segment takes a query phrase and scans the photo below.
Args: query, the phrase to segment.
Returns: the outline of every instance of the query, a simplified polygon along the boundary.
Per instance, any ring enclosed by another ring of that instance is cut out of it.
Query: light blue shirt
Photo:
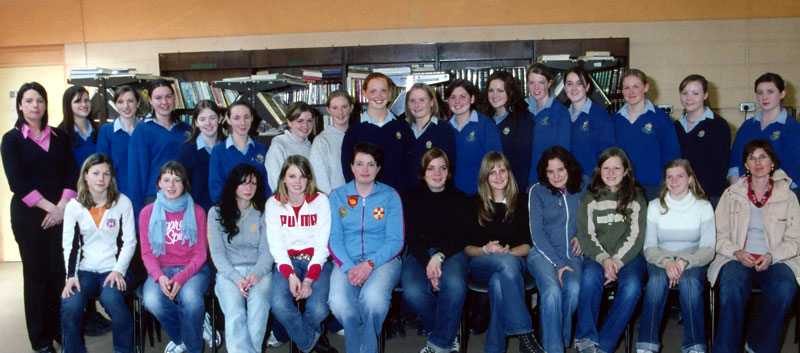
[[[240,149],[235,145],[232,134],[231,137],[230,135],[226,140],[225,145],[226,149],[231,148],[229,147],[234,146],[244,155],[246,155],[250,147],[255,145],[253,144],[255,144],[251,137],[247,136],[247,142],[244,148]]]
[[[78,136],[85,141],[89,139],[91,136],[93,132],[93,128],[92,124],[88,123],[87,124],[88,128],[85,134],[81,134],[79,130],[77,125],[74,125],[74,130],[77,136]]]
[[[649,99],[645,99],[645,108],[640,115],[644,114],[648,112],[655,112],[655,107]],[[628,114],[628,108],[629,104],[627,103],[618,111],[620,115],[622,115],[628,122],[632,123]]]
[[[472,109],[468,122],[463,126],[465,126],[471,122],[479,122],[477,111],[473,110]],[[454,117],[450,119],[450,123],[452,127],[456,129],[457,131],[461,131],[461,129],[459,129],[457,119]]]
[[[118,132],[116,131],[122,130],[129,134],[127,135],[132,135],[133,131],[132,129],[129,133],[129,131],[125,130],[124,126],[121,121],[121,120],[120,116],[114,120],[113,125],[113,132]],[[136,125],[140,122],[140,119],[134,117],[133,121],[134,121],[133,126],[135,129]]]
[[[701,117],[696,121],[694,125],[690,128],[687,127],[687,114],[685,114],[678,120],[681,125],[686,133],[688,133],[692,130],[704,120],[709,119],[714,120],[714,115],[709,107],[705,107],[705,110]]]
[[[555,98],[551,95],[548,99],[547,101],[541,109],[538,108],[538,101],[532,97],[528,96],[530,97],[525,98],[525,100],[529,105],[529,111],[535,114],[539,111],[542,110],[546,109],[551,107],[553,103]]]
[[[766,125],[768,126],[774,123],[776,123],[785,124],[788,115],[786,109],[782,107],[781,111],[775,119],[768,124]],[[757,121],[761,122],[764,111],[762,110],[757,113],[753,118],[756,122]]]
[[[509,112],[507,110],[502,116],[498,117],[499,116],[494,116],[493,118],[496,125],[499,125],[509,114]]]
[[[202,137],[202,135],[198,135],[196,138],[197,151],[204,148],[210,155],[213,148],[213,147],[207,145],[205,141]],[[249,147],[249,145],[246,146]]]
[[[575,122],[580,114],[581,113],[589,114],[592,105],[592,101],[591,100],[587,98],[585,101],[578,114],[575,114],[574,109],[573,111],[574,106],[572,104],[568,109],[568,110],[570,114],[571,122]]]
[[[417,129],[416,122],[412,122],[411,127],[412,130],[415,136],[415,138],[419,138],[422,134],[424,134],[427,129],[430,125],[431,124],[438,125],[438,121],[439,121],[437,117],[432,117],[426,125],[421,129],[419,133],[417,133]]]
[[[361,122],[365,122],[381,127],[395,119],[395,116],[389,111],[387,111],[387,115],[383,122],[379,123],[375,120],[365,111],[361,116],[360,121]]]

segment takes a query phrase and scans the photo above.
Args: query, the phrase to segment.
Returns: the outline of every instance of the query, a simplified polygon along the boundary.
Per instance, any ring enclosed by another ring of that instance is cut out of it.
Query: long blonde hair
[[[676,158],[667,163],[665,167],[664,167],[659,195],[660,204],[663,210],[662,214],[666,214],[668,211],[668,206],[665,199],[667,194],[669,191],[666,184],[667,170],[676,167],[682,167],[686,173],[688,177],[693,179],[688,185],[688,189],[696,199],[708,199],[689,161],[683,158]]]
[[[106,204],[101,206],[111,207],[118,201],[120,193],[116,185],[115,169],[112,160],[108,155],[100,153],[96,153],[89,156],[83,163],[79,177],[77,188],[77,199],[82,206],[88,209],[98,206],[95,203],[91,195],[85,176],[91,167],[101,164],[107,164],[109,168],[111,176],[106,192]]]
[[[497,166],[502,166],[508,171],[508,183],[505,188],[504,192],[506,199],[506,211],[502,221],[509,221],[513,216],[515,211],[516,201],[519,192],[509,160],[501,153],[496,151],[492,151],[485,155],[481,163],[478,178],[478,193],[481,199],[481,206],[478,211],[478,220],[480,225],[483,226],[488,222],[493,220],[494,207],[492,203],[492,197],[493,193],[488,180],[492,170]],[[503,200],[495,200],[494,201],[500,202]]]
[[[287,157],[282,167],[278,181],[278,186],[275,192],[278,195],[281,205],[285,205],[289,200],[288,190],[284,181],[284,179],[288,170],[291,166],[296,166],[300,171],[302,176],[307,178],[306,195],[315,195],[317,191],[310,163],[308,159],[301,155],[292,155]]]

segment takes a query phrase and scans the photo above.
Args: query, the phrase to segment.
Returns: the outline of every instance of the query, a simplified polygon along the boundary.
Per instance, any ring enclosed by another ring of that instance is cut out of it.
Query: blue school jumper
[[[455,118],[451,118],[450,124],[454,131],[456,141],[457,159],[454,177],[455,187],[469,195],[477,192],[478,176],[482,160],[486,154],[492,151],[503,152],[500,135],[492,119],[473,110],[468,121],[463,127],[461,131],[458,131],[458,124]]]
[[[569,110],[570,117],[574,117],[571,128],[571,152],[583,170],[583,174],[590,177],[601,153],[607,148],[615,145],[614,124],[609,114],[601,105],[593,103],[591,100],[587,99],[576,118],[571,106]]]
[[[783,108],[781,112],[762,132],[761,125],[762,111],[757,114],[752,118],[744,121],[737,132],[731,152],[728,176],[746,174],[742,157],[745,144],[754,139],[765,139],[771,143],[778,157],[780,166],[793,181],[793,189],[800,178],[800,124],[792,117],[788,116],[787,111]]]
[[[418,172],[420,167],[423,154],[430,148],[437,147],[441,149],[446,153],[451,164],[451,174],[455,168],[455,164],[457,156],[455,137],[453,130],[442,120],[440,120],[436,117],[432,117],[428,124],[423,128],[421,133],[417,135],[417,128],[415,123],[412,123],[411,129],[414,136],[414,143],[407,163],[406,172],[406,183],[409,191],[417,188],[420,183],[418,176]]]
[[[534,120],[533,145],[531,157],[531,166],[536,166],[543,152],[547,149],[555,145],[561,146],[568,150],[570,149],[571,122],[569,112],[562,103],[551,96],[541,111],[536,114],[538,103],[532,97],[528,97],[524,100],[529,104],[529,111],[532,115]],[[538,181],[538,176],[536,172],[536,167],[531,167],[529,175],[529,185]]]
[[[635,178],[641,185],[660,185],[662,173],[666,164],[673,159],[680,158],[681,154],[673,122],[661,109],[656,109],[652,103],[646,99],[646,106],[644,111],[639,115],[634,123],[630,123],[627,111],[628,104],[624,105],[612,118],[615,128],[615,134],[617,145],[625,151],[632,163],[635,171]]]
[[[145,200],[148,196],[156,194],[158,174],[161,168],[166,162],[176,160],[181,144],[192,134],[189,126],[181,122],[174,124],[169,130],[158,123],[153,117],[145,120],[137,126],[130,138],[128,153],[128,196],[132,202],[137,219],[138,213],[145,205]]]
[[[367,141],[382,147],[384,154],[384,161],[378,176],[376,179],[396,189],[399,193],[403,194],[408,190],[405,179],[408,157],[414,143],[413,134],[407,122],[396,118],[390,111],[383,123],[379,124],[365,112],[361,116],[360,121],[350,126],[345,134],[342,144],[341,160],[343,173],[346,181],[349,182],[353,180],[353,175],[350,166],[354,147],[360,142]]]
[[[201,206],[204,210],[208,211],[213,204],[210,195],[208,185],[210,155],[212,148],[208,146],[201,136],[197,136],[195,140],[184,143],[181,147],[177,160],[183,164],[189,174],[191,182],[190,193],[195,203]]]
[[[241,163],[247,163],[252,165],[261,173],[265,187],[266,195],[269,196],[271,192],[267,182],[267,172],[264,163],[267,150],[265,145],[255,141],[249,137],[243,150],[239,150],[235,144],[232,136],[229,136],[224,143],[218,143],[212,150],[209,162],[208,189],[212,204],[217,202],[221,195],[228,173],[237,165]]]
[[[121,193],[128,195],[128,153],[129,143],[131,136],[124,128],[119,117],[112,122],[102,125],[99,129],[97,141],[97,148],[96,152],[105,154],[109,156],[114,164],[117,187]],[[134,130],[140,121],[136,118]]]
[[[501,143],[504,152],[511,165],[514,176],[520,190],[527,190],[528,178],[532,167],[535,169],[536,164],[531,164],[532,160],[532,156],[534,127],[534,121],[527,111],[521,112],[520,111],[516,123],[510,119],[508,110],[502,117],[494,116],[494,121],[500,135]]]
[[[85,135],[80,134],[77,126],[74,126],[74,142],[71,146],[71,149],[79,170],[81,169],[85,160],[92,154],[96,153],[97,147],[96,140],[97,142],[97,133],[91,124],[88,124],[88,129]]]
[[[674,123],[682,155],[690,162],[700,184],[709,197],[720,197],[728,184],[726,177],[730,157],[731,131],[726,120],[712,112],[710,108],[706,107],[705,112],[687,132],[686,115]]]

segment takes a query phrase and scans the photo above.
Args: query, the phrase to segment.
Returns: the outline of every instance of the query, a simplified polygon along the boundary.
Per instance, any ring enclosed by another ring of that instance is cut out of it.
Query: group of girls
[[[192,115],[192,128],[177,118],[173,88],[163,80],[154,81],[149,90],[150,115],[141,121],[136,116],[140,98],[130,86],[118,87],[113,99],[120,117],[98,129],[91,121],[88,91],[76,85],[65,92],[63,130],[47,126],[47,92],[37,83],[24,84],[17,93],[17,124],[2,139],[2,158],[12,192],[12,226],[23,260],[26,317],[32,348],[47,353],[63,334],[64,352],[83,352],[78,325],[88,299],[98,298],[112,318],[115,351],[131,351],[131,322],[122,297],[143,280],[144,306],[156,316],[172,339],[166,352],[202,351],[203,297],[212,279],[226,319],[226,337],[230,351],[260,351],[270,309],[302,351],[329,351],[320,325],[330,311],[344,325],[348,352],[374,352],[393,288],[402,281],[404,298],[419,316],[429,339],[422,352],[446,352],[452,349],[469,279],[487,287],[491,310],[485,352],[505,352],[505,336],[518,334],[521,352],[559,352],[572,344],[572,312],[579,312],[574,345],[582,352],[613,352],[645,288],[645,300],[637,349],[657,352],[659,329],[668,287],[679,287],[686,326],[683,350],[706,352],[701,295],[706,273],[712,284],[719,282],[722,312],[714,351],[774,351],[779,344],[781,319],[796,291],[793,272],[800,270],[796,217],[800,216],[791,176],[798,173],[798,123],[779,105],[785,94],[783,79],[767,72],[756,80],[755,89],[761,111],[739,129],[731,152],[728,124],[708,107],[708,84],[702,76],[690,75],[678,86],[685,113],[676,123],[644,97],[650,86],[641,70],[628,70],[621,81],[626,105],[611,117],[588,97],[593,88],[587,73],[575,67],[564,74],[567,109],[550,92],[555,75],[544,65],[534,64],[527,70],[528,97],[523,99],[515,79],[502,71],[490,75],[486,95],[481,97],[470,81],[454,80],[446,90],[448,122],[431,87],[418,83],[407,90],[404,120],[387,110],[392,81],[382,74],[369,74],[363,85],[368,108],[353,119],[354,101],[343,91],[332,92],[325,106],[333,122],[311,143],[313,108],[300,101],[289,106],[286,131],[273,139],[270,149],[254,139],[258,117],[247,103],[237,100],[223,112],[210,102],[199,102]],[[746,341],[741,341],[745,300],[754,281],[772,295]],[[524,297],[527,272],[533,276],[541,295],[542,348],[536,340]],[[600,299],[605,288],[616,283],[616,299],[606,320],[598,331]],[[127,271],[134,255],[137,230],[146,278],[137,278]],[[486,115],[478,111],[477,98],[487,100]],[[291,301],[306,299],[304,314]],[[216,277],[206,260],[209,246]],[[60,327],[58,317],[58,292],[62,297]],[[708,197],[719,202],[715,215]]]

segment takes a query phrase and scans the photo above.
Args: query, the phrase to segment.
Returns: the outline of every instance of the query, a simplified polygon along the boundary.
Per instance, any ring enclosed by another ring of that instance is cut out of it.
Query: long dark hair
[[[560,146],[553,146],[544,151],[536,167],[537,173],[540,183],[550,189],[553,195],[557,195],[561,192],[550,183],[547,177],[547,167],[550,161],[556,159],[560,160],[563,164],[567,172],[568,177],[566,187],[568,193],[573,194],[580,192],[583,181],[582,177],[583,172],[579,164],[570,152]]]
[[[173,88],[170,81],[162,78],[158,78],[150,83],[148,91],[148,97],[152,97],[153,92],[160,87],[165,87],[169,89],[174,98],[177,99],[177,97]],[[178,103],[174,103],[173,108],[170,114],[170,123],[175,124],[180,122],[179,114],[175,110],[175,105]],[[151,108],[152,118],[156,120],[155,109],[151,103]]]
[[[524,117],[524,114],[527,114],[528,105],[524,100],[516,78],[511,73],[504,71],[496,71],[491,74],[487,80],[487,87],[484,94],[486,96],[480,100],[486,102],[486,112],[489,117],[494,117],[496,110],[489,102],[488,97],[489,84],[495,80],[499,80],[503,83],[505,92],[507,96],[507,101],[504,106],[508,113],[508,117],[511,121],[513,127],[517,127],[518,121]]]
[[[16,103],[15,110],[16,108],[18,117],[15,123],[15,128],[21,129],[22,125],[27,124],[23,112],[18,108],[22,103],[23,96],[25,92],[29,90],[33,90],[40,94],[44,100],[45,106],[45,110],[41,119],[41,124],[40,129],[44,129],[48,122],[48,102],[47,93],[45,89],[42,85],[37,82],[29,82],[22,85],[17,92]]]
[[[227,233],[227,239],[229,243],[240,231],[237,224],[241,216],[241,212],[239,209],[236,198],[236,189],[248,179],[248,177],[252,177],[256,179],[257,187],[251,203],[254,208],[263,214],[265,209],[266,200],[265,191],[265,184],[263,178],[258,170],[252,165],[245,163],[240,163],[234,167],[228,175],[226,179],[220,199],[215,206],[219,215],[217,220],[222,226],[225,233]]]
[[[64,131],[69,140],[71,145],[75,146],[77,145],[76,134],[74,130],[75,124],[75,119],[71,104],[80,100],[83,94],[89,95],[88,91],[85,87],[78,85],[68,87],[65,91],[62,98],[63,120],[60,126]],[[90,109],[90,113],[87,117],[88,123],[94,129],[90,137],[96,144],[98,127],[92,118],[93,113]]]
[[[209,109],[215,113],[218,117],[217,142],[221,142],[225,139],[225,135],[221,123],[220,110],[215,102],[208,100],[202,100],[197,103],[192,113],[192,133],[188,139],[183,143],[184,145],[192,142],[201,134],[200,130],[197,125],[197,120],[201,112],[205,109]]]
[[[616,212],[622,215],[625,222],[629,223],[628,207],[636,198],[638,191],[635,180],[632,165],[628,156],[620,147],[610,147],[602,152],[593,171],[588,189],[596,200],[607,192],[609,192],[601,176],[602,166],[607,160],[613,157],[618,157],[621,161],[624,171],[623,176],[617,191],[617,205]]]

